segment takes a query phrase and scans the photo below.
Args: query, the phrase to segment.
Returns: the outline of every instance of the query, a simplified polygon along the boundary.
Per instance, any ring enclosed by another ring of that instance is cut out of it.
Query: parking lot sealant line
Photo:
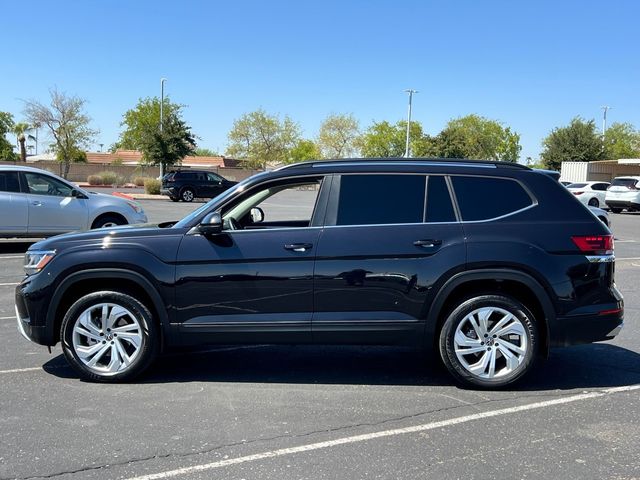
[[[544,401],[496,410],[477,413],[435,422],[408,427],[374,432],[366,434],[344,437],[337,439],[275,450],[203,464],[166,471],[153,474],[131,477],[127,480],[152,480],[169,478],[231,466],[268,459],[308,452],[337,446],[357,443],[376,439],[437,429],[483,419],[576,402],[590,399],[599,398],[618,393],[633,391],[640,389],[640,384],[625,386],[590,392]]]

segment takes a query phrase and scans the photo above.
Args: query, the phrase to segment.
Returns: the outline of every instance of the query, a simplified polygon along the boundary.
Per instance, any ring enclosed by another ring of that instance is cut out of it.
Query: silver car
[[[137,223],[145,223],[147,218],[141,206],[135,202],[110,195],[88,192],[49,172],[40,169],[23,166],[0,166],[0,237],[43,237],[73,231]]]

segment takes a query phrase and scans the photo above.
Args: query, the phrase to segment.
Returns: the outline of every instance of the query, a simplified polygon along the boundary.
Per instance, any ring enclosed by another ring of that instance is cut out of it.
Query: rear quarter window
[[[463,221],[476,221],[497,218],[518,211],[533,205],[533,200],[520,183],[512,179],[488,177],[452,176],[451,178],[461,215]]]

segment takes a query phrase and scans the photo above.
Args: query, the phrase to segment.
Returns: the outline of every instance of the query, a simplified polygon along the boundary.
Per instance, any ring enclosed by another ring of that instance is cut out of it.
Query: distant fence
[[[157,178],[160,172],[158,166],[136,165],[119,165],[87,163],[71,163],[68,178],[71,182],[86,182],[89,175],[94,175],[103,171],[110,171],[131,181],[136,177],[150,177]],[[240,181],[258,172],[258,170],[253,170],[238,168],[214,167],[181,167],[178,168],[185,170],[190,168],[200,170],[204,170],[216,173],[232,181]],[[39,161],[31,163],[0,161],[0,165],[12,165],[29,166],[49,171],[58,175],[62,174],[62,164],[55,161]],[[167,167],[168,170],[179,167]]]

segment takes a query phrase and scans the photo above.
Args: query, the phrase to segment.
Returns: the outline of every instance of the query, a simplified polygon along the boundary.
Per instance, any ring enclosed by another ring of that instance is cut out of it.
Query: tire
[[[588,205],[594,207],[599,207],[599,203],[598,199],[594,197],[588,201]]]
[[[92,225],[92,229],[106,228],[116,226],[122,225],[126,225],[127,221],[119,216],[111,215],[104,215],[99,217],[94,221]]]
[[[539,340],[536,322],[530,311],[519,301],[504,295],[482,295],[466,299],[454,310],[448,316],[440,332],[440,355],[446,367],[456,380],[465,386],[487,389],[505,387],[521,379],[534,365]]]
[[[187,187],[182,190],[180,194],[180,198],[185,202],[191,202],[193,201],[195,197],[195,193],[192,189]]]
[[[142,373],[153,361],[157,354],[159,341],[158,329],[148,308],[134,297],[116,291],[100,291],[83,296],[71,306],[65,315],[62,323],[60,335],[63,352],[67,360],[83,379],[96,382],[115,383],[131,380]]]
[[[612,208],[614,207],[610,208],[611,212],[614,213],[618,214],[622,212],[623,209],[621,208]]]

